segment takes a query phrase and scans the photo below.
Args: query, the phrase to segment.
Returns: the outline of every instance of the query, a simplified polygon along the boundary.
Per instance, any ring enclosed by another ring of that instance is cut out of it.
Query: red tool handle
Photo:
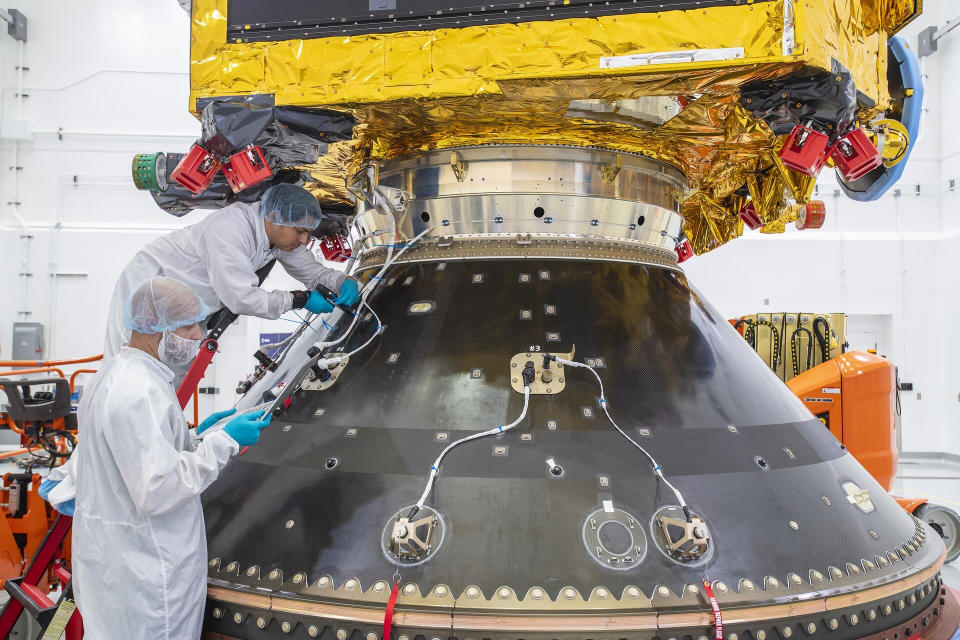
[[[177,396],[181,409],[185,408],[190,399],[197,388],[218,348],[218,344],[215,339],[209,338],[201,343],[200,350],[194,361],[180,385],[177,391]]]

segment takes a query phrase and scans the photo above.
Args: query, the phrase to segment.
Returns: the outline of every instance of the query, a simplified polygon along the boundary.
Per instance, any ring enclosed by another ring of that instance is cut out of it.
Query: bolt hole
[[[768,470],[769,466],[767,462],[763,457],[758,456],[755,458],[755,462],[759,468],[763,470]]]
[[[638,226],[642,226],[644,224],[645,220],[645,216],[641,215],[642,216],[639,216],[637,220],[637,224]]]
[[[430,218],[430,214],[425,211],[420,214],[420,216],[422,221],[425,222],[429,222]]]
[[[534,208],[533,215],[537,218],[541,218],[545,215],[545,211],[543,207],[538,207]]]
[[[559,465],[556,465],[551,468],[550,472],[554,477],[558,477],[562,476],[564,472],[563,468]]]
[[[339,462],[337,458],[330,458],[326,461],[325,465],[328,470],[332,470],[338,466]]]

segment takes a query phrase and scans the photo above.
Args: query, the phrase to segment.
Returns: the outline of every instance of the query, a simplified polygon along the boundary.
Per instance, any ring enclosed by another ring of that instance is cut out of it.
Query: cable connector
[[[521,377],[523,381],[525,387],[529,387],[535,381],[536,375],[535,367],[534,362],[531,360],[526,362],[524,369],[521,373]]]

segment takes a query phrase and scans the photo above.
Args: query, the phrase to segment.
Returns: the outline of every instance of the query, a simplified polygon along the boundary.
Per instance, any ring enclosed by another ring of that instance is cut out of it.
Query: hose
[[[613,419],[609,412],[601,378],[595,369],[587,364],[561,358],[550,356],[550,359],[562,364],[573,367],[586,368],[593,373],[600,387],[600,404],[606,416],[613,427],[628,441],[648,458],[658,479],[662,480],[675,496],[689,523],[692,519],[688,506],[682,494],[666,477],[662,471],[662,467],[649,452],[626,433]]]
[[[526,416],[529,407],[530,385],[524,385],[524,403],[522,411],[518,418],[509,424],[500,426],[462,438],[449,444],[440,454],[431,466],[425,488],[418,501],[408,514],[408,518],[413,517],[423,506],[433,486],[443,459],[448,453],[456,447],[467,442],[492,435],[498,435],[511,429],[521,422]]]
[[[807,346],[806,366],[804,370],[811,369],[813,358],[813,336],[809,329],[803,327],[799,327],[791,333],[792,368],[794,377],[800,375],[799,355],[798,353],[801,340],[801,333],[805,333],[808,339]]]
[[[771,332],[773,355],[771,359],[771,366],[772,370],[776,371],[779,365],[780,360],[781,342],[780,332],[770,321],[764,320],[758,320],[753,323],[749,324],[744,334],[745,339],[756,351],[757,347],[757,327],[762,326],[768,326]]]
[[[814,319],[813,326],[814,334],[821,353],[821,362],[827,362],[830,358],[830,346],[829,344],[830,330],[829,324],[825,318],[819,316]]]

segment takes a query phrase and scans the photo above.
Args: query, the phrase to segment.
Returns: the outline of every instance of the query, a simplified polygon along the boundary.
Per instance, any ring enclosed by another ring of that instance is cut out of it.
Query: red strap
[[[709,581],[704,580],[702,584],[709,603],[713,611],[715,623],[715,640],[724,640],[722,614],[715,596],[711,585]]]
[[[395,581],[394,585],[387,604],[385,612],[382,640],[390,640],[390,636],[394,611],[399,592],[398,581]]]

